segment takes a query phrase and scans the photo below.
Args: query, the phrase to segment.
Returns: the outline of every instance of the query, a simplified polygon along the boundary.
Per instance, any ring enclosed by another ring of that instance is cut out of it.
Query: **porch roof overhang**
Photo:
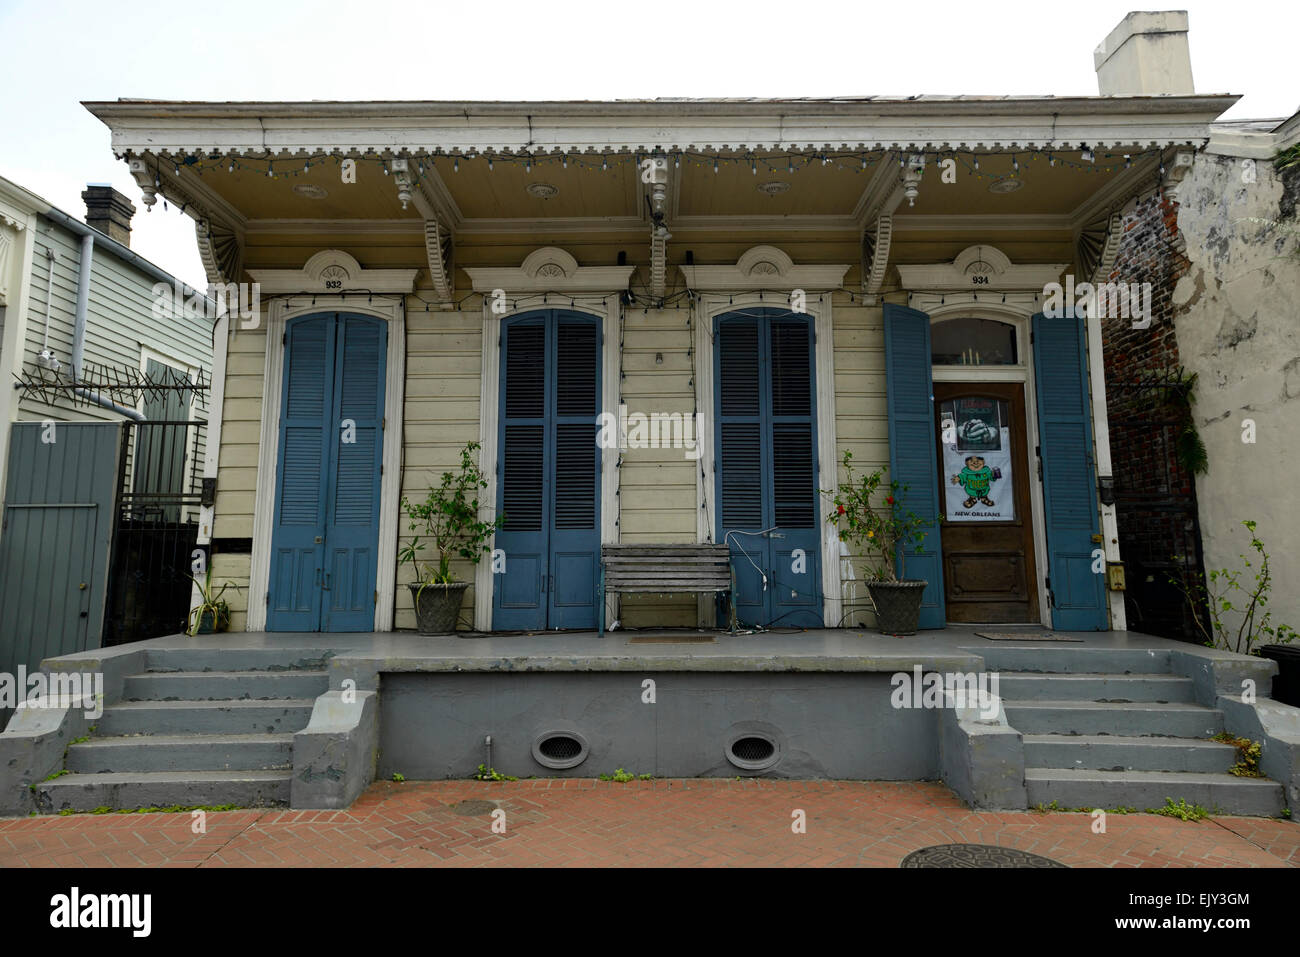
[[[113,148],[117,154],[207,152],[291,153],[334,150],[411,152],[440,150],[445,153],[723,150],[858,149],[1062,148],[1080,142],[1105,148],[1125,146],[1198,145],[1206,141],[1209,124],[1239,99],[1232,95],[1199,96],[1013,97],[965,96],[870,97],[825,99],[680,99],[538,102],[411,101],[209,102],[145,100],[89,101],[83,105],[111,128]]]
[[[1071,242],[1096,250],[1117,205],[1143,188],[1160,184],[1167,167],[1183,171],[1209,138],[1212,122],[1239,99],[1233,94],[1198,96],[1006,97],[985,96],[809,99],[679,99],[549,102],[201,102],[134,100],[84,103],[111,130],[113,151],[127,160],[147,202],[165,196],[198,220],[201,252],[215,282],[238,275],[246,234],[261,233],[271,243],[286,235],[355,231],[422,234],[433,286],[444,306],[453,298],[452,235],[582,232],[647,236],[652,287],[662,297],[669,233],[701,236],[808,231],[862,242],[862,290],[880,292],[894,234],[949,235],[956,247],[1014,234],[1057,244],[1042,255],[1055,262]],[[349,157],[372,168],[352,185],[340,187],[339,168]],[[956,157],[966,167],[954,182],[932,172],[940,157]],[[999,179],[1018,179],[1007,196],[990,187]],[[665,160],[649,171],[643,165],[647,157]]]

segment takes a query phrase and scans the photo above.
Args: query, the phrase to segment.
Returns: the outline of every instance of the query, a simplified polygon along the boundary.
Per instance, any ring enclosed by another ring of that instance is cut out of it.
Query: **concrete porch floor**
[[[856,629],[780,630],[750,635],[677,629],[650,629],[608,632],[602,640],[596,632],[460,633],[454,636],[423,636],[414,632],[304,633],[239,632],[192,636],[180,634],[66,656],[57,660],[70,664],[138,650],[292,651],[301,649],[326,652],[331,658],[373,662],[379,670],[455,671],[460,670],[657,670],[824,671],[892,671],[918,663],[927,668],[959,670],[979,669],[981,652],[1001,647],[1057,649],[1164,650],[1199,647],[1133,631],[1081,632],[1049,632],[1080,640],[1074,642],[1034,640],[1048,631],[1040,626],[955,626],[901,637]],[[981,630],[1001,633],[1026,632],[1025,642],[995,641],[977,636]],[[685,641],[686,636],[707,635],[712,641]],[[633,641],[658,637],[663,641]]]

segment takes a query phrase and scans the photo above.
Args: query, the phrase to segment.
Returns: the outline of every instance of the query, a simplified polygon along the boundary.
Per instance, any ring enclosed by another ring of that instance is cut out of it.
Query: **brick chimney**
[[[107,184],[89,184],[87,188],[81,195],[86,205],[86,213],[85,220],[87,224],[126,246],[130,245],[131,220],[136,209],[127,197]]]
[[[1188,18],[1186,10],[1157,12],[1130,12],[1094,51],[1094,61],[1100,95],[1190,95],[1194,93],[1188,41]]]

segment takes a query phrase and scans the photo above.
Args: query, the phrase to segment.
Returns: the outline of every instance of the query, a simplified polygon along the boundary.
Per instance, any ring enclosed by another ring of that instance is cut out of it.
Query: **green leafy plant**
[[[924,528],[928,521],[902,505],[909,487],[894,480],[885,485],[882,467],[865,474],[857,473],[852,463],[852,451],[844,450],[841,462],[846,478],[832,491],[822,490],[835,506],[826,519],[838,528],[841,540],[850,542],[873,560],[869,578],[879,581],[898,582],[904,575],[904,554],[908,546],[919,547],[926,537]]]
[[[1212,569],[1204,577],[1188,572],[1182,556],[1173,556],[1180,567],[1180,576],[1169,576],[1170,582],[1180,589],[1188,602],[1198,636],[1205,645],[1245,654],[1257,653],[1255,646],[1258,642],[1289,643],[1297,637],[1297,630],[1286,624],[1272,625],[1272,613],[1267,607],[1272,584],[1268,553],[1256,532],[1257,523],[1251,519],[1240,522],[1250,533],[1250,547],[1255,552],[1257,567],[1246,553],[1238,555],[1245,567],[1241,569]],[[1243,584],[1242,578],[1250,570],[1254,570],[1254,580]]]
[[[504,775],[492,768],[487,767],[481,763],[472,778],[483,781],[517,781],[518,777],[512,776]]]
[[[1249,739],[1236,737],[1230,733],[1225,731],[1215,736],[1211,740],[1232,745],[1237,749],[1240,759],[1233,767],[1229,769],[1229,773],[1240,777],[1265,777],[1258,765],[1262,755],[1262,747],[1260,743]]]
[[[405,780],[405,776],[398,772],[394,772],[392,776],[391,780],[396,783],[403,783]]]
[[[599,780],[604,781],[612,781],[618,783],[625,783],[636,779],[636,775],[621,768],[617,768],[612,775],[608,774],[602,774],[598,776]]]
[[[197,635],[205,616],[211,615],[211,625],[213,632],[223,631],[228,627],[230,616],[229,604],[222,597],[228,588],[240,589],[238,585],[230,581],[224,583],[214,592],[211,579],[211,566],[208,565],[203,581],[192,575],[189,576],[199,590],[201,602],[189,612],[189,625],[187,631],[190,635]]]
[[[478,442],[470,442],[461,451],[460,470],[443,472],[439,485],[431,485],[424,501],[416,503],[403,496],[401,504],[409,519],[409,529],[413,534],[399,549],[399,562],[411,562],[416,582],[422,584],[450,584],[453,580],[449,563],[458,556],[476,565],[489,550],[488,541],[504,522],[504,514],[489,523],[479,518],[479,491],[489,485],[476,460],[476,453],[481,449]],[[437,554],[437,563],[420,561],[428,543]]]
[[[1147,813],[1177,818],[1184,821],[1200,821],[1210,816],[1210,812],[1201,805],[1189,805],[1184,799],[1180,799],[1176,804],[1172,798],[1166,797],[1166,806],[1159,808],[1147,808]]]

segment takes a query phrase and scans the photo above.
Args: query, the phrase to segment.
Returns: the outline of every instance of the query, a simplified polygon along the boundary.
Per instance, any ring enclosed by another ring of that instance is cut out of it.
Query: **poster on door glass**
[[[1015,519],[1010,433],[1006,403],[996,399],[969,397],[944,401],[941,406],[941,438],[943,461],[946,519],[950,522],[1006,521]]]

